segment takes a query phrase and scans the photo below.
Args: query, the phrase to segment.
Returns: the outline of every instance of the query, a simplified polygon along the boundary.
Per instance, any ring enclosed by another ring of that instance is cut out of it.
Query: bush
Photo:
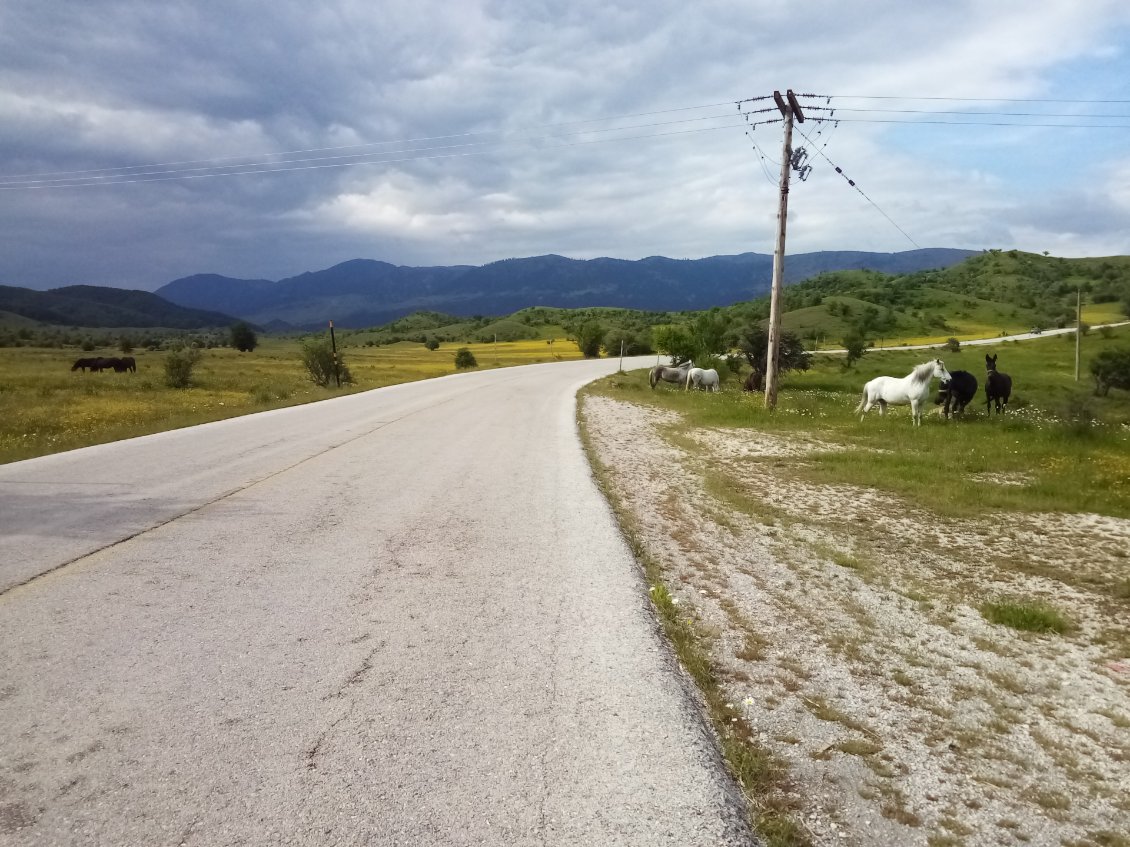
[[[457,350],[454,359],[456,369],[464,369],[477,367],[478,363],[472,352],[468,348],[464,347]]]
[[[332,383],[350,384],[353,380],[339,353],[335,364],[333,351],[329,342],[322,340],[313,340],[302,343],[301,347],[303,364],[311,381],[322,387],[327,387]]]
[[[1102,396],[1106,396],[1112,387],[1130,390],[1130,349],[1115,349],[1102,351],[1089,364],[1090,371],[1095,380],[1095,393]]]
[[[168,387],[178,389],[187,389],[191,384],[193,370],[203,356],[198,348],[189,347],[171,351],[166,357],[164,364],[165,382]]]
[[[425,348],[431,351],[438,349],[441,343],[434,337],[432,338],[428,338],[424,343]]]
[[[949,337],[945,343],[944,348],[946,351],[955,353],[960,352],[961,348],[960,341],[955,337]]]
[[[231,346],[241,352],[250,352],[254,350],[258,343],[256,334],[252,328],[245,322],[241,321],[233,325],[230,329],[230,338]]]
[[[600,357],[600,351],[604,336],[604,328],[596,321],[587,321],[580,327],[573,339],[585,358],[596,358]]]

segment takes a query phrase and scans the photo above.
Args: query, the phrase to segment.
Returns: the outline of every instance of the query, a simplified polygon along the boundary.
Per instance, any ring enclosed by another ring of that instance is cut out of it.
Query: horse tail
[[[657,384],[658,378],[658,368],[656,367],[649,370],[649,380],[650,386],[653,390]]]
[[[863,408],[866,403],[867,399],[867,391],[865,387],[862,393],[861,399],[854,411],[856,413],[862,412]]]

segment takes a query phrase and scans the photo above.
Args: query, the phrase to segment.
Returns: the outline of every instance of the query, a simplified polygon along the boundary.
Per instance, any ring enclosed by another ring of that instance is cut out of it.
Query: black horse
[[[964,370],[950,371],[951,379],[940,384],[940,390],[935,402],[936,406],[944,403],[944,417],[949,418],[952,410],[954,415],[963,414],[966,406],[975,396],[978,388],[978,381],[974,375]]]
[[[101,360],[97,358],[79,358],[72,366],[71,371],[81,370],[85,373],[88,368],[93,372],[100,369],[99,363]]]
[[[1004,409],[1008,402],[1011,393],[1012,381],[1009,375],[997,371],[996,366],[997,355],[990,356],[986,354],[985,358],[987,375],[986,384],[986,401],[987,413],[991,414],[994,403],[997,414],[1003,413]]]

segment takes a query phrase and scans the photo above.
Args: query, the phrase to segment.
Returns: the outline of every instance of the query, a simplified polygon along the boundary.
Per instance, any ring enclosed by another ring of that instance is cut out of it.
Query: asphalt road
[[[574,391],[617,365],[615,360],[544,365],[453,376],[0,466],[0,843],[6,845],[722,845],[751,843],[741,801],[700,718],[692,693],[660,639],[639,573],[591,476],[576,434]]]

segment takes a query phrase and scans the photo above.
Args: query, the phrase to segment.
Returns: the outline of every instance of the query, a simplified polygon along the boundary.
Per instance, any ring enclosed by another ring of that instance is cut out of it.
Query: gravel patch
[[[1003,535],[994,519],[943,519],[883,491],[803,482],[789,471],[818,453],[842,448],[813,435],[786,436],[746,430],[686,429],[672,412],[590,394],[583,401],[582,416],[611,493],[632,522],[649,555],[661,564],[668,587],[708,639],[728,696],[740,706],[759,743],[789,762],[802,822],[819,845],[1126,845],[1130,826],[1130,615],[1117,586],[1130,585],[1130,521],[1093,515],[1010,514]],[[1051,604],[1075,624],[1065,635],[1029,635],[987,621],[978,609],[986,600],[1017,598]],[[983,485],[1023,485],[1022,477],[973,481]]]

